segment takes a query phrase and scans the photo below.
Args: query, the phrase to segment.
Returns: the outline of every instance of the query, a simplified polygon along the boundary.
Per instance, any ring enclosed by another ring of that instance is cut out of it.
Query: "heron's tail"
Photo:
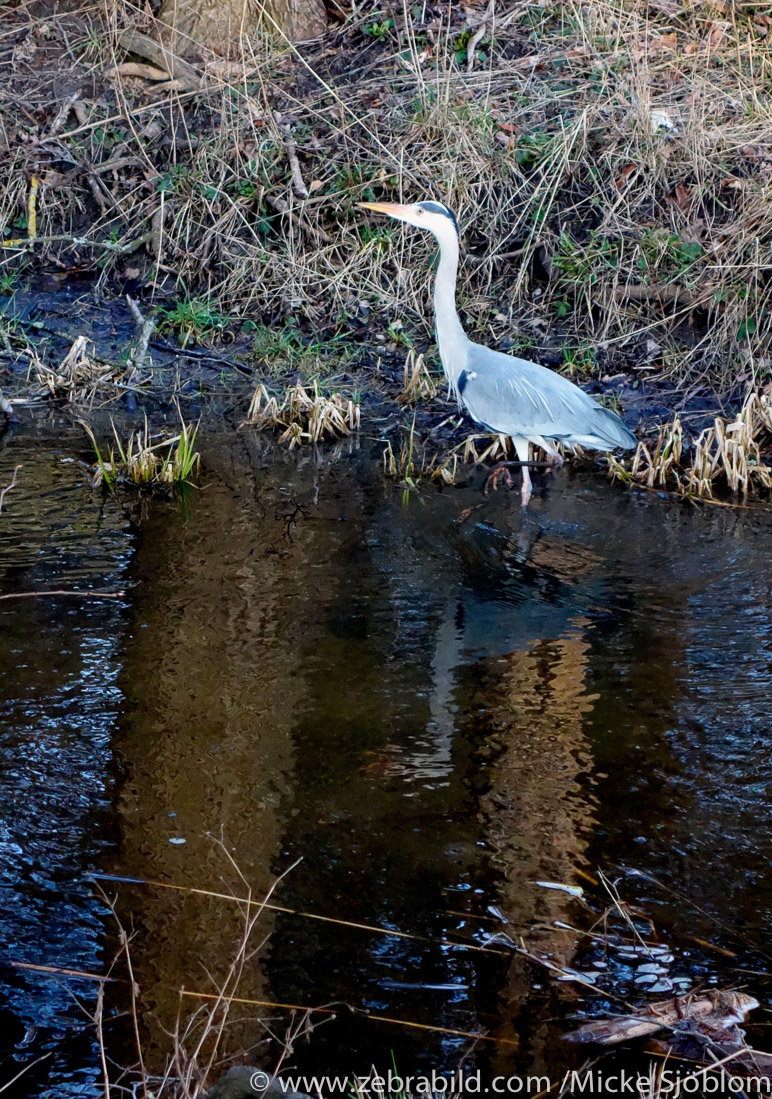
[[[635,436],[626,426],[617,414],[610,410],[601,406],[596,406],[591,435],[596,438],[595,449],[611,450],[616,449],[630,450],[637,446],[637,440]]]

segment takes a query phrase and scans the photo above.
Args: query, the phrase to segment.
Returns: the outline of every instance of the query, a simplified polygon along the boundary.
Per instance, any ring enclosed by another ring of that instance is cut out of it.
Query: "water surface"
[[[289,908],[407,934],[394,936],[272,911],[262,917],[239,994],[268,1003],[345,1006],[294,1050],[294,1065],[356,1073],[396,1061],[404,1070],[454,1069],[471,1042],[453,1031],[489,1033],[467,1062],[507,1072],[560,1069],[585,1055],[561,1041],[568,1017],[593,999],[504,950],[469,950],[500,929],[565,965],[577,961],[575,936],[553,923],[589,924],[586,912],[567,894],[538,887],[538,880],[580,885],[600,867],[618,879],[625,898],[645,906],[691,980],[729,984],[756,956],[737,936],[768,949],[772,898],[769,759],[772,646],[769,512],[706,507],[616,488],[599,476],[561,471],[542,481],[526,513],[514,493],[483,498],[478,478],[465,487],[407,494],[381,477],[378,444],[289,455],[252,432],[209,435],[201,486],[179,501],[105,497],[87,487],[78,439],[55,443],[25,428],[0,454],[0,484],[24,463],[0,520],[1,593],[90,588],[125,593],[112,601],[61,596],[0,602],[2,951],[7,960],[105,973],[117,945],[115,923],[89,871],[244,894],[218,837],[255,893]],[[132,939],[146,1057],[153,1068],[164,1060],[181,987],[207,992],[231,959],[241,920],[237,906],[199,895],[102,881]],[[95,1008],[95,983],[5,967],[2,974],[3,1080],[47,1052],[17,1094],[101,1095],[99,1061],[87,1013]],[[273,1068],[278,1050],[247,1007],[237,1010],[228,1048],[253,1045],[256,1062]],[[107,1027],[113,1057],[133,1061],[130,1037],[120,1021]],[[346,1008],[440,1028],[432,1032],[374,1020]],[[736,961],[702,952],[694,937],[734,950]],[[287,1031],[287,1012],[265,1010],[276,1035]],[[652,873],[666,888],[627,871]]]

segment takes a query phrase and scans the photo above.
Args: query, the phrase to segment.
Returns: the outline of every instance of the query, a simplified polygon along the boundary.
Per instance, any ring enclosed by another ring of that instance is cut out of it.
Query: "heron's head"
[[[431,200],[406,205],[384,202],[366,202],[358,204],[360,208],[382,213],[418,228],[430,231],[440,241],[448,238],[449,234],[457,240],[459,236],[458,224],[452,211],[443,204]]]

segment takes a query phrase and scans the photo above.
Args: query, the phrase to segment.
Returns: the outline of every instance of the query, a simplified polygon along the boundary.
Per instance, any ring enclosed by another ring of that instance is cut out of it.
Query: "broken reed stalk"
[[[464,940],[436,939],[418,934],[351,921],[296,909],[271,903],[266,900],[258,901],[203,889],[152,880],[124,877],[91,872],[90,877],[98,882],[108,881],[169,890],[238,903],[248,907],[259,905],[262,909],[332,924],[384,936],[426,942],[436,946],[458,948],[487,953],[507,953],[503,950]]]
[[[365,1009],[360,1009],[345,1005],[355,1016],[376,1022],[424,1031],[518,1047],[521,1043],[517,1040],[508,1039],[486,1034],[482,1032],[472,1032],[396,1018],[378,1014]],[[336,1015],[340,1010],[325,1007],[315,1008],[305,1008],[300,1005],[280,1004],[247,998],[233,997],[227,1002],[245,1005],[275,1007],[290,1010],[304,1010],[309,1012]],[[214,999],[214,994],[199,993],[182,990],[181,996],[203,999]]]
[[[74,597],[81,598],[114,600],[123,598],[126,593],[124,589],[112,592],[89,590],[52,589],[0,594],[0,600],[10,600],[27,598],[62,597]]]

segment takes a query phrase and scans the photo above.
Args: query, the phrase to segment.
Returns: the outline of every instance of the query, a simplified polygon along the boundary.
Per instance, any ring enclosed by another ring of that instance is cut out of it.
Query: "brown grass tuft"
[[[311,386],[305,386],[299,383],[288,388],[281,402],[261,384],[256,389],[249,407],[246,423],[261,427],[268,425],[283,429],[278,442],[289,442],[290,449],[303,443],[315,444],[327,437],[336,437],[348,435],[357,430],[360,424],[360,406],[353,399],[342,397],[338,392],[327,395],[319,392],[317,383],[313,382]]]

